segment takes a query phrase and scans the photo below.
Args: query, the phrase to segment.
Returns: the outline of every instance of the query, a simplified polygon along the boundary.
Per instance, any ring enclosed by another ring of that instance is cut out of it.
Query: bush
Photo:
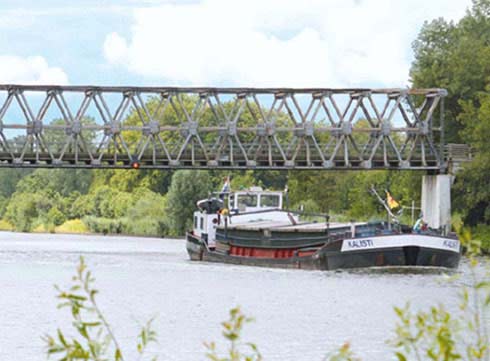
[[[31,231],[31,232],[36,233],[47,233],[48,231],[48,230],[45,224],[39,224],[34,226],[33,227]]]
[[[174,173],[169,191],[167,197],[166,211],[167,215],[166,220],[169,230],[172,235],[183,235],[186,229],[192,227],[192,216],[195,209],[195,203],[199,200],[207,197],[212,188],[210,176],[207,172],[188,170],[180,170]]]
[[[72,219],[74,220],[69,220],[65,222],[59,226],[55,228],[55,232],[58,233],[75,233],[80,234],[89,233],[89,229],[84,222],[79,219]]]
[[[296,204],[292,207],[292,210],[302,210],[303,212],[310,213],[321,213],[321,209],[320,208],[314,200],[310,199],[306,199],[305,201],[300,202]]]
[[[489,254],[490,252],[490,225],[478,224],[472,231],[472,233],[475,239],[481,242],[481,245],[482,253]]]
[[[65,222],[65,217],[63,213],[55,206],[48,211],[47,216],[47,223],[55,226],[59,226]]]
[[[95,233],[110,234],[118,234],[122,233],[123,227],[121,219],[100,218],[92,216],[88,216],[83,218],[83,223],[85,223],[90,231]]]
[[[9,222],[5,220],[0,220],[0,231],[10,231],[14,230],[14,226]]]
[[[35,220],[38,216],[38,209],[37,204],[39,199],[37,194],[30,194],[18,193],[14,193],[7,206],[5,216],[6,220],[13,224],[16,231],[26,232],[30,231]]]
[[[140,219],[126,218],[121,219],[122,229],[123,234],[129,234],[139,236],[148,236],[161,237],[165,236],[166,232],[166,227],[163,219],[145,218]]]

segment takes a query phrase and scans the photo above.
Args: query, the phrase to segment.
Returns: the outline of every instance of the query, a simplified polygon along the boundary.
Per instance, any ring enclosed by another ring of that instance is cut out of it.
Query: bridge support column
[[[446,235],[451,230],[451,202],[450,193],[452,180],[450,175],[424,175],[422,181],[422,209],[424,221],[428,223],[429,227],[436,229],[441,228]]]

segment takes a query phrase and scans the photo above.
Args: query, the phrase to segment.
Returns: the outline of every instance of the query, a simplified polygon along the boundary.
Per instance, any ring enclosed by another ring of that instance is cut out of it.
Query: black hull
[[[437,250],[430,248],[417,247],[417,250],[407,250],[408,246],[404,248],[392,248],[380,249],[372,251],[364,251],[344,253],[334,252],[327,254],[328,264],[328,269],[362,268],[367,267],[384,267],[388,266],[401,267],[431,267],[458,268],[461,254],[449,251]]]
[[[424,267],[434,267],[452,269],[458,268],[461,253],[438,249],[422,247],[397,247],[345,252],[341,251],[342,240],[331,243],[309,256],[282,258],[267,258],[236,256],[214,250],[210,250],[195,236],[188,234],[186,247],[191,260],[224,263],[262,267],[287,268],[314,270],[328,270],[376,267],[405,267],[409,268]]]

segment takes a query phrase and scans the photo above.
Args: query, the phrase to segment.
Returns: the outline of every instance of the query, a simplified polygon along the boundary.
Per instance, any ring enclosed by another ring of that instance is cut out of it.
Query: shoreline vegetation
[[[37,234],[35,233],[46,234],[84,235],[88,236],[92,235],[118,237],[117,236],[141,238],[160,238],[185,239],[185,235],[180,234],[163,235],[165,234],[143,234],[125,233],[121,231],[117,232],[110,232],[111,228],[107,228],[107,231],[99,228],[99,232],[92,231],[84,221],[79,219],[71,219],[58,226],[39,224],[37,227],[29,231],[20,231],[16,229],[14,225],[4,220],[0,220],[0,232],[11,232]],[[479,242],[481,255],[490,256],[490,230],[486,227],[474,227],[468,229],[473,235],[474,239]],[[462,226],[461,216],[455,215],[452,222],[454,231],[458,229]],[[336,216],[336,221],[348,221],[345,217]],[[124,229],[120,226],[119,230]],[[110,220],[107,221],[110,225]],[[467,250],[463,249],[464,253]]]

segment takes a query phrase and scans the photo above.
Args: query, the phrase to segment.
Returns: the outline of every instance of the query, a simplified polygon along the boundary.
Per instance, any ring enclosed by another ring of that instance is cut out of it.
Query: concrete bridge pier
[[[451,230],[451,190],[452,176],[439,174],[440,175],[424,175],[422,181],[422,209],[424,221],[428,223],[429,227],[436,229],[442,229],[445,235]]]

